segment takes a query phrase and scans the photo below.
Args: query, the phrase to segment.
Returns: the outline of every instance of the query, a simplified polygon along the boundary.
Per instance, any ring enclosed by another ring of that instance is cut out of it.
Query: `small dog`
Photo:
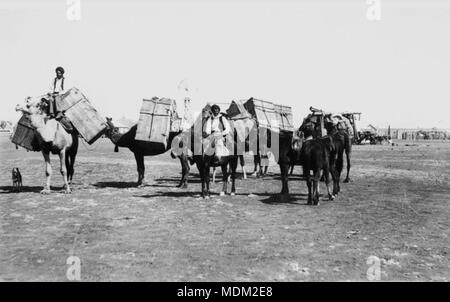
[[[22,177],[20,172],[18,168],[17,167],[12,169],[12,174],[13,190],[16,191],[21,191],[22,185]]]

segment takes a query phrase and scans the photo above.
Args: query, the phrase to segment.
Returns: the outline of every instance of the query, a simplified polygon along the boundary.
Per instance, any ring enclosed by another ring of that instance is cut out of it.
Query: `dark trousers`
[[[56,105],[57,99],[58,99],[56,95],[52,95],[54,96],[50,96],[49,99],[46,99],[47,107],[47,114],[51,117],[55,117],[59,111],[58,110],[57,103]]]

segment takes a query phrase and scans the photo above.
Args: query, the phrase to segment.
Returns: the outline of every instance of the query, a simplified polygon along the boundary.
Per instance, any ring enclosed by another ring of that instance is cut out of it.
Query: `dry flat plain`
[[[238,195],[221,197],[216,194],[209,201],[199,198],[200,185],[196,168],[192,167],[193,177],[188,189],[175,188],[181,172],[179,163],[167,154],[146,158],[146,185],[139,188],[134,186],[137,176],[135,161],[131,151],[122,148],[118,154],[109,140],[101,139],[91,146],[81,144],[75,167],[73,194],[63,195],[57,157],[51,157],[54,168],[52,195],[39,194],[45,180],[43,159],[41,153],[16,150],[4,135],[0,140],[0,281],[66,281],[67,257],[76,255],[81,261],[81,281],[323,281],[367,280],[367,272],[373,272],[373,262],[367,262],[370,255],[379,258],[381,280],[446,281],[450,280],[450,203],[450,142],[414,142],[398,141],[398,146],[354,146],[351,184],[342,184],[342,192],[334,202],[324,201],[317,207],[306,206],[306,185],[295,176],[290,181],[292,196],[289,202],[281,202],[276,194],[281,190],[278,166],[270,167],[268,177],[261,179],[237,180]],[[23,192],[11,193],[11,169],[18,166],[23,176]],[[221,183],[211,186],[214,192],[219,193]],[[246,168],[251,169],[253,164],[250,156]],[[295,168],[296,175],[300,173],[300,167]]]

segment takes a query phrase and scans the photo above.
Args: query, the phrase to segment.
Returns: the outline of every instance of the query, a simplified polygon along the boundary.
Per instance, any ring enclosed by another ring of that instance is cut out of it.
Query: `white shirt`
[[[228,120],[221,114],[216,115],[218,116],[211,116],[208,120],[206,124],[205,131],[207,135],[209,135],[214,132],[221,132],[223,136],[227,135],[230,131],[230,126]],[[223,127],[224,127],[223,131],[221,131],[220,126],[220,117],[222,117]]]
[[[55,78],[51,81],[50,86],[50,92],[53,93],[57,92],[60,94],[61,94],[67,91],[67,81],[66,81],[63,76],[61,79]],[[63,81],[62,81],[64,78],[64,87],[62,87]],[[55,85],[55,81],[56,79],[56,83]]]

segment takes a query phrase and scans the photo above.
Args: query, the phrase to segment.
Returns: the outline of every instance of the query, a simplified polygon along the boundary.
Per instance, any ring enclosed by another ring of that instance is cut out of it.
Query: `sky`
[[[219,0],[117,1],[81,0],[80,20],[70,20],[74,9],[73,0],[0,0],[0,93],[2,97],[1,120],[18,121],[19,115],[13,108],[28,96],[36,96],[47,92],[57,66],[65,67],[67,84],[81,89],[101,115],[115,118],[126,117],[137,121],[142,98],[166,97],[182,100],[186,93],[182,88],[189,88],[193,111],[198,111],[208,102],[226,102],[253,97],[293,107],[295,125],[299,126],[311,106],[334,112],[352,111],[362,113],[360,127],[371,124],[377,127],[409,128],[424,127],[450,128],[449,110],[450,90],[450,1],[422,1],[380,0],[379,20],[369,20],[367,10],[373,11],[375,0],[320,1],[268,0]]]

